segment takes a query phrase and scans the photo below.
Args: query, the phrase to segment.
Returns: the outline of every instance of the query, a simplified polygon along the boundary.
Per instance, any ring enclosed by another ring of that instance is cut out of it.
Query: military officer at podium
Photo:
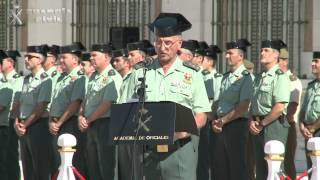
[[[19,100],[19,116],[15,122],[15,128],[17,133],[20,138],[20,148],[24,179],[44,180],[49,179],[51,171],[51,164],[52,150],[51,145],[52,139],[48,129],[48,105],[51,99],[51,94],[52,82],[48,75],[45,72],[42,66],[47,55],[46,47],[41,46],[28,46],[25,61],[26,67],[32,72],[24,78],[21,96]]]
[[[211,123],[213,132],[212,145],[213,150],[211,153],[213,157],[212,161],[213,165],[213,179],[240,180],[240,179],[244,180],[248,179],[248,177],[245,159],[246,146],[248,131],[247,122],[248,124],[248,109],[253,91],[253,82],[249,72],[245,68],[244,63],[247,47],[251,45],[246,39],[240,39],[238,40],[226,43],[226,59],[229,67],[229,71],[223,75],[221,83],[220,93],[216,108],[213,108],[213,119]]]
[[[249,125],[249,130],[253,136],[255,149],[256,175],[256,180],[265,180],[267,177],[267,163],[265,159],[264,144],[270,140],[276,140],[280,141],[285,145],[287,140],[288,130],[290,126],[286,119],[286,108],[290,98],[290,88],[291,86],[289,78],[279,67],[278,63],[279,59],[280,49],[286,47],[285,43],[280,40],[268,40],[262,41],[261,48],[261,63],[264,71],[259,75],[256,76],[254,83],[254,93],[251,101],[250,112],[251,115]]]
[[[110,118],[110,108],[112,103],[116,103],[119,96],[119,92],[122,81],[122,79],[118,72],[111,66],[111,52],[114,48],[109,44],[93,44],[91,51],[91,61],[96,71],[90,78],[88,83],[87,92],[83,104],[83,109],[79,116],[79,126],[81,131],[86,132],[87,136],[86,137],[87,163],[89,179],[95,180],[114,179],[115,173],[115,147],[107,144],[108,138]]]
[[[177,55],[182,43],[182,38],[181,33],[191,28],[191,24],[183,15],[176,13],[161,13],[149,26],[150,30],[156,35],[155,44],[155,48],[158,55],[157,59],[147,66],[146,81],[146,101],[172,101],[188,108],[193,111],[196,124],[198,128],[204,127],[206,120],[206,113],[211,111],[204,84],[201,72],[198,67],[188,62],[183,62]],[[156,146],[147,148],[144,161],[144,175],[146,180],[173,180],[177,179],[192,180],[196,179],[197,158],[198,154],[197,149],[198,139],[187,132],[175,132],[175,143],[172,145]],[[137,98],[137,90],[140,85],[139,79],[143,73],[143,67],[133,72],[130,78],[129,87],[128,100],[132,98]]]

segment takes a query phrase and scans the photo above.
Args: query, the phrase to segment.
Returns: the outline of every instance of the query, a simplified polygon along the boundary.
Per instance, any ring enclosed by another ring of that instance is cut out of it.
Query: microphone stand
[[[141,169],[141,174],[139,173],[137,174],[135,166],[136,165],[137,155],[136,150],[137,152],[137,140],[139,133],[140,130],[142,126],[141,126],[145,120],[145,115],[147,112],[145,108],[145,102],[146,98],[145,93],[146,95],[146,90],[147,86],[145,82],[146,82],[146,73],[148,69],[146,66],[149,65],[145,63],[143,69],[143,76],[137,79],[141,82],[139,89],[137,90],[137,94],[139,98],[138,106],[137,111],[135,117],[135,122],[137,122],[137,127],[134,141],[133,145],[132,156],[131,177],[132,175],[131,180],[140,180],[144,179],[143,170],[143,165]],[[142,150],[142,157],[144,153]],[[142,158],[142,162],[143,160],[145,158]],[[141,177],[136,177],[138,176],[143,176]]]

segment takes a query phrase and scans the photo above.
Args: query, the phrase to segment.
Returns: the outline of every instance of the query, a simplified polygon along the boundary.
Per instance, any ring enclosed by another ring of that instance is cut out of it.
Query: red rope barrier
[[[77,179],[82,180],[86,180],[85,177],[83,177],[79,171],[74,167],[73,166],[71,167],[74,174]],[[52,180],[57,180],[57,178],[59,174],[59,169],[54,175],[53,173]]]
[[[77,178],[78,176],[79,180],[86,180],[75,167],[72,166],[72,169],[74,173],[76,176]]]
[[[59,174],[59,170],[58,170],[53,174],[51,179],[53,180],[57,180],[58,174]]]

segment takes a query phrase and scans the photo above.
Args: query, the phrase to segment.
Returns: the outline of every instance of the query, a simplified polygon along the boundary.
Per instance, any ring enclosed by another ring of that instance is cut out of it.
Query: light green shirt
[[[9,126],[9,118],[11,103],[13,94],[13,90],[10,83],[5,79],[3,77],[0,81],[1,81],[0,86],[0,106],[4,108],[4,110],[0,112],[0,127],[3,126]]]
[[[88,90],[85,98],[84,105],[84,113],[85,117],[88,117],[91,113],[95,112],[95,111],[100,104],[106,101],[110,101],[114,103],[117,102],[122,81],[122,77],[120,75],[117,71],[113,69],[111,65],[108,65],[106,69],[101,72],[101,74],[100,75],[97,71],[90,77],[88,85]],[[110,111],[106,112],[101,118],[110,117]]]
[[[290,92],[291,86],[290,82],[289,77],[280,70],[278,65],[276,65],[266,72],[264,72],[260,75],[256,76],[254,84],[254,95],[251,102],[251,110],[252,115],[256,116],[267,115],[271,112],[272,107],[277,103],[283,103],[287,106],[290,99]],[[286,108],[283,113],[286,114]]]
[[[195,113],[206,112],[210,112],[211,110],[201,72],[193,69],[184,65],[182,61],[177,57],[175,61],[169,69],[167,73],[165,74],[161,65],[160,65],[158,60],[154,61],[148,68],[146,75],[146,100],[149,101],[159,102],[160,101],[169,101],[177,103],[182,105],[190,109]],[[137,79],[143,76],[143,67],[132,72],[129,82],[128,87],[127,101],[133,98],[138,98],[136,93],[140,85],[140,81]]]
[[[126,101],[128,90],[128,86],[130,81],[130,77],[132,73],[132,71],[129,71],[128,74],[126,74],[123,78],[123,82],[120,89],[120,97],[118,102],[121,103],[127,102]]]
[[[219,97],[221,84],[222,76],[219,72],[218,74],[214,68],[211,72],[207,71],[206,70],[202,71],[204,81],[207,93],[209,100],[211,103],[218,100]]]
[[[234,109],[237,105],[243,101],[252,99],[251,98],[253,93],[253,82],[249,72],[246,69],[244,65],[240,65],[234,72],[229,72],[224,74],[222,79],[219,98],[217,111],[217,115],[220,117],[225,115]],[[243,118],[247,116],[247,114],[243,114]]]
[[[13,90],[13,96],[11,104],[10,110],[12,110],[12,106],[14,102],[18,102],[20,98],[23,84],[24,78],[24,77],[19,75],[14,69],[13,71],[12,71],[6,75],[6,78],[11,85],[11,86]],[[12,114],[11,113],[11,118],[15,118],[16,117]]]
[[[85,84],[86,79],[84,74],[81,70],[80,66],[76,66],[68,75],[67,73],[63,73],[58,79],[55,87],[53,93],[51,107],[50,112],[50,116],[55,117],[59,117],[65,112],[67,108],[71,103],[72,102],[76,100],[83,100],[85,95]]]
[[[29,117],[38,103],[45,102],[49,103],[51,99],[52,84],[52,80],[49,77],[44,71],[45,70],[41,69],[33,76],[30,74],[24,78],[24,81],[21,95],[20,100],[20,119],[25,119]],[[42,115],[42,117],[47,117],[48,115],[48,110],[45,110]]]
[[[313,80],[313,81],[309,83],[307,88],[306,93],[304,97],[304,101],[301,108],[301,112],[305,112],[304,122],[307,124],[310,124],[316,122],[320,117],[320,81],[318,80]]]

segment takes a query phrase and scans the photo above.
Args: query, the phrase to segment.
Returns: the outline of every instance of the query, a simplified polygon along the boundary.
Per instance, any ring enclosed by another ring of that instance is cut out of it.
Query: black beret
[[[91,48],[91,51],[96,51],[104,53],[109,53],[107,54],[111,53],[112,50],[114,50],[114,46],[113,48],[112,44],[108,43],[109,44],[93,44]]]
[[[275,40],[266,40],[262,41],[261,46],[261,48],[270,48],[278,50],[280,53],[280,49],[285,48],[288,46],[281,40],[277,39]]]
[[[21,53],[20,55],[19,51],[15,50],[8,50],[7,49],[6,54],[15,61],[17,60],[17,57],[21,57]]]
[[[192,24],[182,15],[178,13],[160,13],[158,17],[149,25],[149,29],[157,35],[157,36],[162,37],[166,37],[180,34],[185,31],[191,28]]]
[[[244,51],[245,53],[247,48],[247,47],[252,45],[251,44],[247,39],[240,39],[235,41],[229,42],[226,43],[226,48],[227,50],[232,49],[240,49]]]
[[[313,53],[313,59],[320,59],[320,51],[316,51],[314,52]]]
[[[220,48],[218,46],[214,45],[210,45],[209,48],[208,47],[205,51],[204,49],[204,56],[206,56],[210,57],[215,60],[217,60],[217,54],[222,52]]]

